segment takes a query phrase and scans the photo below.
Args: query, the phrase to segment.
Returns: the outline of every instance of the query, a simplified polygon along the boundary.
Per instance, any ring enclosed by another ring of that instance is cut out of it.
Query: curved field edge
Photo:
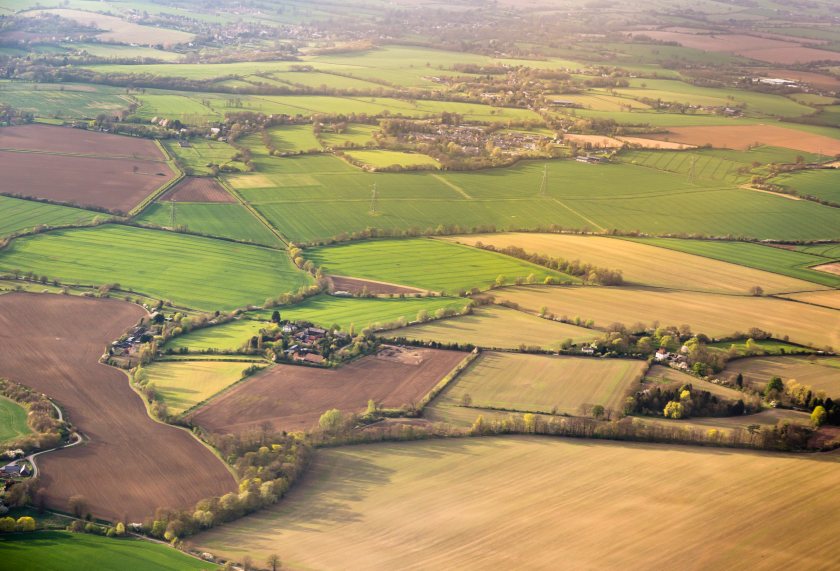
[[[833,540],[833,516],[840,507],[840,496],[824,493],[836,479],[840,464],[836,456],[807,457],[682,447],[529,437],[504,437],[358,446],[319,451],[307,476],[282,505],[193,538],[200,549],[236,559],[249,555],[259,561],[275,551],[291,567],[315,569],[415,569],[444,568],[477,569],[500,565],[554,570],[559,560],[570,568],[596,567],[634,569],[674,566],[683,569],[734,568],[769,570],[789,566],[807,568],[832,567],[832,555],[819,547]],[[720,494],[720,489],[740,489],[738,494]],[[743,530],[759,527],[763,533],[743,534]],[[753,507],[749,510],[740,509],[745,500]],[[503,467],[504,483],[498,480]]]

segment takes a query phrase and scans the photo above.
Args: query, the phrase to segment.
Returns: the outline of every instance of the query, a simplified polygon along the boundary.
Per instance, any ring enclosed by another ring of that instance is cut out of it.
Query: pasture
[[[642,387],[644,389],[654,385],[659,388],[672,390],[677,389],[685,385],[691,385],[694,389],[708,392],[722,400],[734,402],[743,399],[744,395],[740,391],[706,381],[684,372],[662,365],[653,365],[645,375]]]
[[[241,318],[222,324],[195,330],[170,339],[163,348],[165,352],[170,350],[177,352],[183,349],[192,352],[212,350],[225,351],[239,351],[251,337],[258,334],[260,330],[271,325],[266,321]]]
[[[90,223],[96,216],[104,217],[108,216],[76,208],[13,198],[0,195],[0,237],[32,229],[41,225],[55,226]]]
[[[273,430],[300,431],[309,430],[317,426],[320,416],[329,409],[336,408],[345,413],[363,413],[370,399],[387,408],[396,408],[417,403],[446,375],[466,357],[466,353],[412,348],[397,348],[398,356],[388,355],[393,351],[383,347],[378,354],[366,356],[337,368],[329,369],[295,365],[278,365],[239,384],[190,414],[189,421],[213,432],[226,433],[239,433],[268,424]]]
[[[70,284],[120,284],[120,289],[160,299],[171,300],[174,304],[199,309],[232,309],[251,304],[262,304],[266,299],[311,283],[311,277],[293,266],[285,251],[276,250],[201,237],[118,225],[105,225],[94,228],[62,230],[16,239],[0,253],[0,269],[31,271]]]
[[[104,86],[83,84],[47,84],[0,80],[0,99],[17,109],[36,114],[42,117],[74,119],[83,118],[92,118],[101,113],[115,113],[128,107],[131,102],[130,96],[126,94],[124,89]]]
[[[463,373],[438,396],[439,401],[462,405],[466,402],[476,409],[486,408],[525,412],[550,413],[554,411],[561,414],[580,415],[585,406],[601,405],[617,414],[622,410],[625,398],[639,383],[647,368],[647,362],[640,360],[605,359],[581,357],[552,356],[485,352]],[[472,410],[473,418],[482,411]]]
[[[6,397],[0,396],[0,443],[11,442],[32,432],[27,423],[27,410],[22,406]]]
[[[617,568],[637,570],[668,567],[694,570],[744,567],[764,571],[785,567],[828,568],[834,564],[833,554],[822,548],[834,540],[833,516],[840,507],[838,495],[824,493],[836,482],[836,459],[749,452],[722,452],[714,449],[532,437],[503,437],[368,445],[317,451],[310,473],[283,504],[195,537],[198,548],[240,560],[247,554],[259,562],[275,551],[289,567],[317,569],[479,569],[491,567],[556,569],[559,561],[567,568]],[[740,490],[737,494],[721,494],[721,488]],[[715,547],[697,552],[698,542]],[[505,470],[504,485],[499,482],[500,466]],[[746,529],[761,529],[761,533],[742,533]],[[745,501],[752,509],[742,510]]]
[[[512,233],[508,234],[483,234],[445,238],[472,246],[479,242],[499,248],[519,247],[530,253],[536,253],[622,271],[625,283],[632,285],[642,285],[686,290],[748,295],[750,288],[759,285],[769,294],[807,290],[818,288],[813,284],[805,281],[669,249],[656,247],[647,243],[604,237],[561,234]]]
[[[188,42],[195,38],[194,34],[158,27],[140,25],[114,16],[94,12],[70,9],[52,9],[48,10],[35,10],[24,13],[29,16],[36,16],[42,14],[51,14],[75,21],[85,25],[93,24],[99,29],[104,31],[96,35],[102,42],[109,42],[144,45],[161,44],[168,46]]]
[[[559,316],[575,316],[594,320],[596,327],[605,327],[616,322],[628,325],[640,323],[650,326],[654,324],[679,326],[687,323],[695,333],[704,333],[711,337],[727,336],[756,327],[772,333],[773,337],[781,339],[787,334],[792,342],[813,347],[840,346],[840,321],[835,310],[767,297],[750,297],[639,288],[576,287],[556,288],[532,286],[509,288],[496,292],[497,299],[518,303],[521,307],[534,311],[546,306],[550,312]]]
[[[269,136],[272,143],[278,151],[282,153],[286,152],[291,153],[301,152],[320,151],[322,146],[320,142],[315,136],[312,124],[305,124],[301,125],[290,125],[273,128],[268,131]]]
[[[732,381],[739,373],[743,375],[745,383],[761,390],[772,377],[778,376],[786,383],[794,380],[803,385],[811,386],[816,391],[822,391],[835,399],[840,398],[840,357],[795,356],[783,357],[755,357],[736,360],[729,363],[725,370],[724,375]]]
[[[531,276],[534,283],[542,283],[547,276],[556,280],[573,282],[577,280],[567,275],[507,256],[464,246],[425,238],[401,240],[378,240],[309,249],[304,252],[304,257],[312,261],[326,273],[360,278],[416,287],[432,291],[455,293],[473,288],[488,289],[501,277],[504,283],[512,283],[518,278],[525,279]]]
[[[765,339],[763,340],[753,340],[752,346],[754,354],[765,354],[770,355],[789,354],[793,354],[812,351],[808,348],[772,339]],[[711,348],[727,351],[734,349],[736,355],[743,356],[749,353],[746,340],[740,340],[736,341],[721,341],[707,345]]]
[[[185,430],[160,423],[149,417],[142,397],[131,389],[125,372],[99,363],[104,347],[148,314],[139,306],[119,301],[70,296],[13,293],[0,296],[0,376],[16,381],[48,395],[61,405],[66,415],[86,438],[84,445],[46,454],[37,459],[47,507],[69,512],[68,499],[74,495],[84,496],[94,517],[111,520],[142,521],[159,507],[191,508],[199,499],[235,490],[236,482],[223,463]]]
[[[246,368],[250,367],[250,363],[206,360],[192,361],[178,360],[180,361],[157,361],[143,368],[147,374],[149,383],[154,385],[156,391],[162,396],[170,414],[179,414],[191,408],[241,379]]]
[[[811,196],[836,204],[840,204],[840,171],[832,169],[812,170],[778,177],[773,180],[774,184],[779,184],[788,188],[803,196]]]
[[[204,176],[214,174],[215,168],[227,165],[235,167],[238,165],[244,168],[244,164],[234,162],[233,158],[237,154],[237,150],[226,143],[198,138],[189,140],[189,146],[184,147],[171,140],[161,142],[170,155],[174,157],[179,166],[186,174]]]
[[[564,340],[571,339],[573,343],[587,342],[598,336],[596,332],[569,324],[544,319],[530,314],[500,306],[489,306],[474,310],[471,314],[397,329],[388,333],[391,338],[404,337],[412,340],[467,344],[494,349],[516,349],[522,345],[556,351]]]
[[[183,229],[188,232],[210,236],[227,238],[239,241],[277,248],[285,247],[283,242],[265,225],[256,218],[242,204],[202,203],[187,203],[171,200],[150,205],[136,220],[141,223],[150,224],[171,229]]]
[[[431,167],[435,169],[439,168],[438,162],[430,156],[418,153],[412,153],[384,150],[354,150],[346,152],[347,156],[354,160],[362,163],[373,169],[381,169],[391,167],[411,167],[416,166]]]
[[[130,569],[138,571],[167,571],[176,569],[180,571],[205,570],[215,569],[215,565],[186,555],[175,549],[149,541],[132,538],[115,539],[94,535],[61,531],[40,531],[33,533],[23,533],[0,536],[0,550],[5,565],[21,571],[36,571],[48,569],[61,569],[67,571],[85,571],[89,569]]]

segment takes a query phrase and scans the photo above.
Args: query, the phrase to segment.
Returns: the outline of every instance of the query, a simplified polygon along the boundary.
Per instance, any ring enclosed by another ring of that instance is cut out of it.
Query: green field
[[[654,239],[634,239],[635,241],[719,260],[768,271],[832,287],[840,287],[840,276],[809,269],[809,267],[830,261],[815,255],[753,243],[699,240],[687,240],[664,238]]]
[[[245,370],[251,363],[200,360],[198,361],[161,361],[155,362],[144,368],[148,376],[148,381],[153,384],[166,403],[171,414],[179,414],[191,408],[241,379]]]
[[[840,259],[840,243],[827,243],[825,244],[820,244],[800,246],[796,246],[796,251],[808,254],[814,256],[818,256],[829,260],[822,260],[823,263],[832,260]]]
[[[239,351],[248,340],[262,329],[270,325],[267,321],[243,318],[228,322],[223,324],[196,330],[173,338],[164,346],[164,350],[171,349],[175,351],[185,348],[191,351],[202,351],[210,349],[222,351]]]
[[[504,283],[513,283],[516,278],[526,278],[532,275],[534,283],[542,283],[547,276],[560,281],[578,281],[570,276],[510,257],[465,246],[422,238],[418,239],[370,241],[306,250],[304,255],[328,274],[361,278],[421,288],[426,290],[456,293],[474,288],[488,289],[499,276],[504,276]]]
[[[262,223],[257,219],[241,204],[167,202],[151,204],[136,220],[139,222],[170,228],[172,220],[172,211],[175,210],[175,228],[183,227],[189,232],[221,237],[273,247],[283,247],[283,243]]]
[[[408,167],[411,166],[427,166],[435,168],[439,168],[439,163],[430,156],[417,153],[408,153],[395,151],[381,150],[354,150],[346,153],[351,158],[375,168],[384,168],[394,166]]]
[[[161,142],[187,174],[202,175],[209,175],[214,173],[208,165],[212,164],[219,166],[229,165],[237,168],[241,166],[244,171],[244,164],[232,161],[238,151],[226,143],[198,138],[194,138],[189,141],[189,147],[183,147],[176,142],[169,140]]]
[[[84,118],[94,118],[101,113],[112,113],[128,107],[131,100],[122,89],[96,85],[64,84],[42,84],[18,82],[11,82],[0,80],[0,101],[20,110],[31,112],[43,117],[57,117],[69,119]]]
[[[273,128],[268,131],[270,139],[278,151],[293,153],[298,152],[321,151],[321,144],[315,136],[312,124],[304,124],[302,125],[291,125]]]
[[[0,535],[0,555],[4,567],[21,571],[44,571],[49,569],[67,571],[86,571],[92,569],[112,570],[127,569],[134,571],[182,571],[215,569],[215,565],[187,556],[171,547],[137,539],[116,539],[93,535],[56,531],[42,531],[33,533]]]
[[[262,304],[266,299],[311,283],[311,278],[294,267],[285,252],[196,236],[123,226],[106,225],[89,229],[62,230],[18,239],[0,253],[0,269],[31,271],[65,283],[97,285],[119,283],[122,290],[133,290],[148,296],[171,301],[177,305],[203,309],[232,309],[250,304]]]
[[[810,349],[776,340],[770,339],[765,340],[754,340],[753,348],[759,354],[765,353],[769,355],[788,354],[793,354],[801,352],[810,352]],[[739,341],[727,341],[714,343],[710,343],[708,347],[727,351],[734,347],[737,355],[747,355],[746,339]]]
[[[545,162],[524,161],[512,167],[466,172],[369,173],[355,168],[330,155],[278,158],[258,153],[259,142],[253,149],[256,172],[229,176],[227,181],[289,240],[306,243],[373,228],[432,232],[439,227],[456,226],[464,230],[492,226],[499,230],[533,229],[553,226],[601,231],[616,229],[654,234],[683,233],[805,240],[837,238],[840,225],[840,211],[807,201],[796,201],[738,188],[732,170],[745,165],[719,156],[702,154],[705,162],[695,164],[698,175],[689,180],[690,156],[677,152],[644,153],[636,156],[683,162],[675,173],[633,164],[588,165],[572,161],[550,161],[545,195],[539,194]],[[374,183],[378,192],[375,214],[370,201]],[[809,224],[792,224],[791,220],[808,220]]]
[[[446,404],[453,406],[463,405],[467,397],[471,407],[504,409],[513,411],[549,413],[553,410],[562,414],[577,415],[583,414],[582,407],[600,405],[615,412],[621,412],[626,397],[639,382],[647,369],[647,362],[640,360],[603,359],[581,357],[560,357],[536,355],[485,352],[443,392],[433,404],[436,408],[435,420],[446,420],[440,407]],[[470,415],[474,417],[481,412],[473,410]]]
[[[32,432],[27,423],[27,410],[18,404],[4,397],[0,396],[0,443],[11,441],[27,435]]]
[[[833,169],[812,170],[781,176],[773,180],[773,182],[794,190],[800,195],[811,196],[836,204],[840,204],[840,171]]]
[[[596,337],[598,333],[582,327],[545,319],[526,313],[500,306],[489,306],[477,309],[469,315],[401,328],[388,333],[392,337],[404,337],[408,339],[423,341],[432,341],[446,344],[454,342],[487,348],[506,349],[517,349],[522,345],[556,351],[564,340],[570,339],[575,343],[589,342]]]
[[[373,142],[373,134],[380,129],[376,126],[361,124],[351,124],[341,133],[322,131],[321,138],[325,146],[337,148],[349,146],[363,147],[368,144]]]
[[[107,219],[108,215],[70,207],[17,199],[4,196],[0,196],[0,237],[22,231],[31,229],[39,225],[49,225],[53,226],[90,223],[96,216]]]

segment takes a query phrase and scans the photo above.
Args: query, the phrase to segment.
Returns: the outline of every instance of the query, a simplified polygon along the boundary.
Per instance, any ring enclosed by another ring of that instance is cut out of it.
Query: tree
[[[281,319],[280,312],[276,310],[275,309],[272,313],[271,320],[272,323],[279,323]]]
[[[247,555],[243,557],[242,562],[242,567],[244,571],[251,571],[253,568],[253,559],[249,556]]]
[[[780,393],[784,390],[784,386],[781,378],[777,376],[773,376],[768,383],[765,389],[765,397],[769,398],[776,395]]]
[[[10,517],[0,518],[0,532],[6,533],[15,531],[16,523],[14,519]]]
[[[604,416],[605,412],[605,408],[601,405],[594,405],[590,411],[593,418],[600,419]]]
[[[266,563],[271,570],[272,571],[278,571],[281,567],[281,562],[279,556],[276,554],[272,554],[267,558]]]
[[[535,432],[536,428],[536,423],[537,419],[535,415],[531,413],[527,413],[523,415],[523,419],[524,427],[526,432],[531,433]]]
[[[68,503],[71,511],[75,516],[81,518],[86,511],[88,506],[87,501],[83,496],[79,495],[74,495],[69,498]]]
[[[366,413],[364,413],[368,416],[373,416],[377,413],[378,409],[378,408],[377,404],[374,399],[369,399],[367,406]]]
[[[35,531],[36,527],[36,523],[33,517],[26,516],[18,518],[16,524],[16,528],[18,531],[29,532]]]
[[[118,537],[121,537],[125,535],[126,529],[125,531],[125,526],[123,522],[118,522],[116,525],[115,532]]]
[[[330,409],[321,415],[319,421],[319,425],[321,429],[329,433],[336,433],[341,427],[343,420],[341,412],[337,409]]]
[[[749,291],[752,296],[754,296],[758,297],[763,296],[764,292],[763,288],[760,286],[756,285],[756,286],[751,287]]]
[[[498,286],[503,286],[505,283],[507,279],[504,275],[500,274],[501,275],[498,275],[495,281],[495,285]]]
[[[743,374],[739,372],[736,378],[735,383],[739,388],[742,388],[744,379]]]
[[[811,414],[811,421],[814,427],[818,428],[826,422],[827,418],[827,412],[824,406],[820,405],[815,407]]]
[[[669,401],[666,405],[663,412],[666,418],[679,419],[683,418],[684,412],[684,407],[682,403],[674,401]]]

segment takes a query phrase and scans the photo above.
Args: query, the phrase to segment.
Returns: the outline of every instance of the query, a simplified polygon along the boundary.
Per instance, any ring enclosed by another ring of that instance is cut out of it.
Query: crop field
[[[188,42],[195,38],[194,34],[158,27],[146,26],[133,23],[114,16],[93,12],[69,9],[54,9],[50,10],[37,10],[25,13],[29,16],[36,16],[42,14],[52,14],[84,24],[94,23],[96,27],[106,31],[97,35],[102,42],[116,42],[120,43],[148,45],[153,43],[167,45],[171,45]]]
[[[704,333],[711,337],[729,336],[737,331],[745,332],[753,326],[771,332],[776,339],[789,335],[791,341],[804,345],[818,347],[831,346],[840,348],[840,321],[835,310],[772,298],[735,296],[715,294],[634,288],[576,287],[558,288],[531,286],[505,289],[496,292],[497,299],[518,303],[521,307],[534,311],[546,306],[548,311],[559,316],[575,316],[594,320],[596,327],[605,327],[616,322],[631,325],[635,323],[669,325],[689,324],[695,333]]]
[[[804,467],[801,457],[777,454],[719,452],[713,449],[529,437],[504,437],[370,445],[319,451],[309,476],[282,505],[196,537],[198,547],[230,557],[252,556],[257,561],[276,551],[287,566],[304,568],[399,569],[514,567],[553,570],[561,560],[569,568],[649,569],[656,566],[695,569],[742,567],[747,557],[751,568],[768,571],[782,566],[820,568],[833,566],[833,556],[820,547],[833,540],[833,515],[840,506],[836,494],[823,494],[836,481],[837,463],[829,457],[812,457]],[[506,467],[505,485],[498,485],[500,465]],[[698,554],[697,541],[716,546]],[[739,494],[721,494],[721,488],[742,490]],[[742,534],[743,529],[760,529],[762,533]],[[680,510],[674,510],[674,497],[680,497]],[[781,547],[777,537],[789,539]],[[740,509],[746,501],[753,509]],[[802,468],[809,470],[803,482]]]
[[[152,141],[73,129],[36,125],[0,129],[0,168],[6,173],[5,184],[8,191],[25,196],[46,199],[84,207],[94,207],[119,212],[127,212],[155,190],[175,176],[162,154]]]
[[[131,538],[117,539],[87,534],[62,531],[40,531],[35,533],[4,535],[0,538],[0,551],[3,555],[4,564],[20,571],[34,571],[48,569],[62,569],[68,571],[83,571],[87,569],[130,569],[138,571],[161,571],[178,569],[184,571],[215,569],[215,565],[186,555],[177,550],[148,541]]]
[[[216,179],[210,178],[186,177],[158,198],[158,202],[173,202],[220,203],[236,203],[236,199],[221,186]]]
[[[11,441],[31,433],[31,430],[27,423],[27,410],[15,402],[4,397],[0,396],[0,443]]]
[[[506,283],[512,283],[517,278],[532,276],[535,283],[542,283],[547,276],[560,281],[578,281],[570,276],[504,255],[429,239],[371,241],[306,250],[305,257],[330,274],[343,275],[417,287],[429,290],[455,293],[473,288],[488,289],[501,275]]]
[[[226,143],[201,139],[191,139],[187,148],[167,140],[162,143],[170,154],[174,156],[187,174],[204,175],[211,175],[213,170],[207,165],[215,165],[220,166],[236,164],[231,161],[238,151]]]
[[[430,166],[436,168],[439,166],[438,162],[430,156],[417,153],[408,153],[395,151],[379,150],[356,150],[347,152],[348,156],[369,166],[375,168],[384,168],[392,166],[401,166],[405,167],[416,166]]]
[[[222,494],[235,489],[235,481],[222,462],[184,430],[155,422],[147,414],[143,399],[130,388],[125,372],[98,363],[104,347],[147,314],[138,306],[115,300],[96,300],[73,296],[22,294],[0,295],[0,375],[45,393],[59,403],[78,430],[86,436],[85,444],[41,456],[37,460],[47,505],[68,512],[68,498],[82,494],[94,516],[114,520],[141,521],[162,506],[190,508],[201,498]]]
[[[0,253],[0,270],[19,269],[45,275],[64,283],[87,284],[119,283],[122,290],[131,289],[143,294],[171,301],[177,305],[205,309],[231,309],[250,304],[262,304],[266,298],[297,289],[309,283],[311,278],[293,266],[285,251],[276,250],[201,237],[125,226],[107,225],[89,229],[61,230],[17,239]]]
[[[153,224],[161,227],[172,228],[173,219],[176,228],[183,228],[188,232],[237,240],[272,247],[284,247],[282,241],[268,228],[256,218],[241,204],[204,203],[182,202],[178,199],[152,204],[136,220],[142,223]]]
[[[803,385],[811,386],[816,391],[824,391],[829,397],[840,398],[840,358],[834,357],[823,358],[811,356],[787,356],[785,357],[755,357],[736,360],[727,365],[724,374],[727,378],[734,379],[739,373],[743,374],[745,382],[760,389],[774,376],[781,377],[784,383],[794,380]]]
[[[636,137],[630,137],[622,136],[616,138],[621,141],[627,143],[630,147],[635,148],[665,150],[685,150],[695,148],[693,145],[688,145],[681,143],[669,142],[655,139]]]
[[[714,147],[744,150],[758,144],[788,148],[811,153],[820,153],[824,155],[840,154],[840,140],[830,138],[822,135],[771,125],[738,125],[736,126],[718,126],[702,127],[698,126],[672,127],[666,136],[670,140],[700,146],[709,144]]]
[[[0,195],[0,236],[2,236],[35,228],[40,225],[56,226],[74,224],[83,224],[91,222],[97,216],[103,217],[107,216],[89,211],[70,207],[17,199]]]
[[[621,154],[621,160],[626,163],[684,175],[693,178],[710,180],[733,185],[747,180],[747,176],[738,172],[740,168],[745,167],[744,163],[700,152],[666,152],[644,151],[632,151]],[[662,145],[675,143],[668,141],[663,141]]]
[[[782,248],[778,248],[754,243],[701,240],[687,240],[662,238],[652,239],[633,239],[639,242],[731,263],[775,273],[836,288],[840,286],[840,277],[811,269],[809,267],[840,258],[840,251],[837,252],[837,258],[832,257],[827,259],[818,255]]]
[[[773,180],[774,183],[779,184],[796,191],[800,195],[813,196],[819,199],[831,202],[836,204],[840,204],[840,171],[832,169],[830,170],[814,170],[788,175],[781,176]]]
[[[602,405],[606,409],[618,412],[622,409],[625,398],[640,381],[647,368],[647,362],[639,360],[603,359],[580,357],[550,356],[485,352],[440,395],[437,399],[461,404],[468,394],[471,407],[504,409],[513,411],[549,413],[553,410],[562,414],[579,415],[583,406]],[[473,417],[481,412],[473,410]]]
[[[23,111],[35,113],[44,117],[60,117],[69,119],[82,118],[92,118],[101,113],[113,113],[128,107],[131,101],[122,89],[103,86],[96,86],[77,84],[45,84],[18,82],[11,82],[3,80],[0,84],[0,98],[3,102]]]
[[[770,355],[789,354],[793,354],[812,351],[810,349],[800,346],[771,339],[764,340],[753,340],[752,347],[760,354],[765,353]],[[728,351],[734,348],[738,356],[747,355],[748,351],[746,339],[740,341],[724,341],[707,344],[711,348]]]
[[[144,368],[148,376],[149,381],[162,396],[171,414],[179,414],[191,408],[241,379],[244,371],[250,364],[241,362],[210,361],[176,361],[156,362]]]
[[[590,165],[569,161],[554,161],[549,164],[545,196],[539,193],[545,163],[534,161],[522,162],[512,167],[469,172],[420,173],[369,173],[354,168],[335,157],[322,155],[291,158],[270,157],[253,152],[257,173],[229,176],[228,181],[287,238],[302,244],[372,227],[433,232],[437,227],[456,226],[467,229],[493,225],[498,230],[532,229],[554,225],[600,231],[612,228],[641,231],[652,234],[675,233],[727,234],[780,239],[826,239],[836,236],[840,213],[833,209],[807,201],[794,201],[734,187],[734,182],[696,177],[690,180],[686,173],[673,173],[630,164]],[[744,165],[711,156],[722,173]],[[371,212],[371,189],[376,183],[377,192],[376,213]],[[684,153],[663,152],[646,154],[673,157]],[[691,159],[683,156],[683,166],[690,169]],[[746,219],[738,213],[745,210],[755,213]],[[809,224],[790,224],[791,220],[809,220]]]
[[[586,108],[601,111],[620,111],[626,109],[650,109],[650,106],[631,98],[619,97],[607,94],[602,92],[593,91],[588,93],[579,95],[571,94],[563,94],[557,97],[565,101],[569,101],[582,106]]]
[[[373,134],[380,129],[376,126],[361,124],[351,124],[341,133],[322,131],[320,136],[325,146],[329,147],[338,148],[348,146],[362,147],[373,142]]]
[[[819,305],[840,310],[840,291],[834,290],[819,291],[793,294],[786,294],[784,298],[811,304]]]
[[[793,247],[793,250],[804,253],[831,259],[831,260],[840,259],[840,243],[826,243],[822,244],[818,244],[798,246]],[[825,259],[820,261],[825,262]]]
[[[423,294],[423,290],[415,288],[356,278],[333,276],[328,276],[328,280],[333,291],[337,293],[343,292],[364,297],[368,295],[384,296],[405,295],[413,296],[411,295]]]
[[[463,344],[471,344],[485,348],[516,349],[522,345],[556,350],[564,340],[570,339],[575,343],[591,341],[598,333],[585,328],[541,318],[530,314],[499,306],[490,306],[477,309],[469,315],[401,328],[388,333],[392,337],[404,337],[408,339],[446,343],[457,342]]]
[[[241,432],[268,423],[276,430],[307,430],[317,425],[319,417],[327,410],[336,408],[346,413],[363,412],[371,398],[385,408],[396,408],[418,402],[447,374],[466,357],[466,353],[412,348],[400,349],[401,355],[390,358],[387,347],[376,355],[367,356],[335,369],[288,365],[278,365],[249,379],[214,399],[190,415],[190,422],[214,432],[231,433]]]
[[[689,290],[748,295],[751,287],[761,286],[767,294],[811,290],[820,288],[812,283],[734,264],[654,246],[645,243],[605,237],[553,234],[523,233],[460,236],[446,239],[472,245],[478,242],[500,248],[513,246],[522,248],[529,253],[536,253],[571,260],[577,260],[597,266],[621,270],[626,284]]]

